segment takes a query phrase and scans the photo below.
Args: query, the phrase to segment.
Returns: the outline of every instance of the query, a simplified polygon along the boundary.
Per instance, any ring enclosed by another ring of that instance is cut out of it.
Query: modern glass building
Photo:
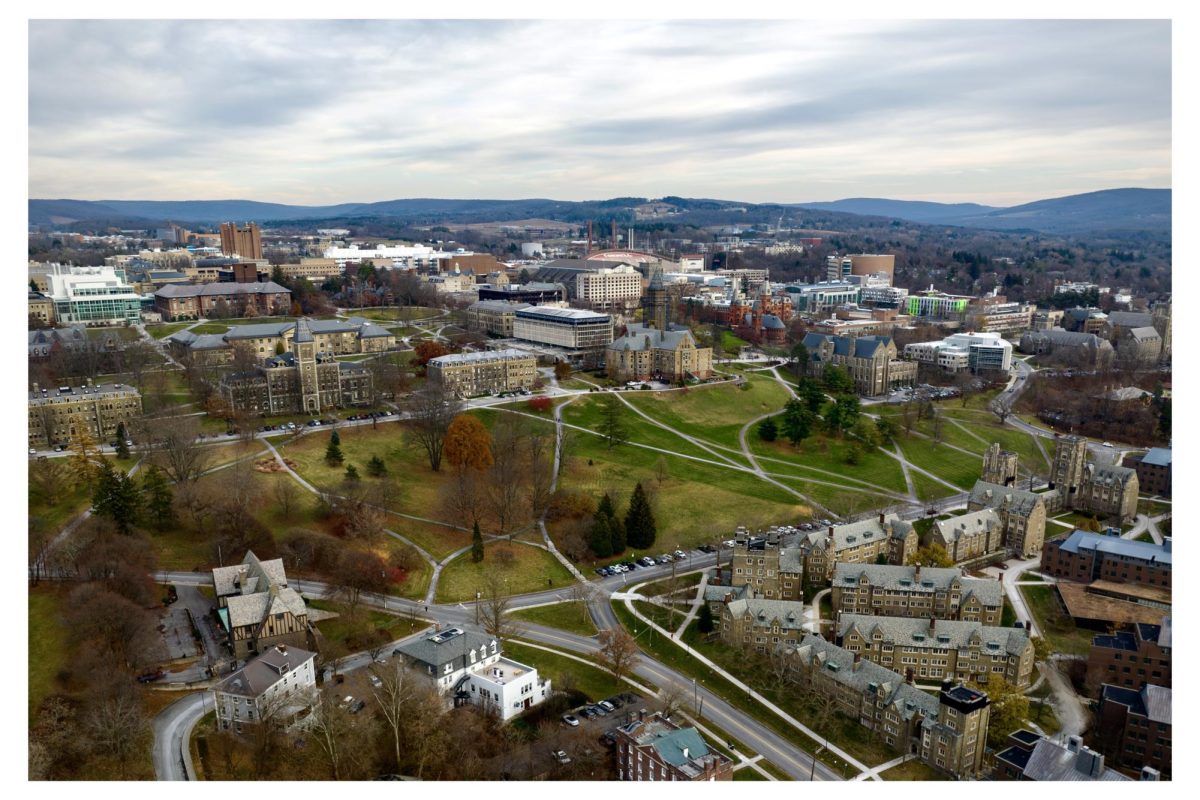
[[[126,280],[124,270],[107,267],[68,267],[54,265],[53,272],[48,275],[48,296],[54,304],[56,321],[67,324],[108,325],[135,323],[140,320],[142,298]]]

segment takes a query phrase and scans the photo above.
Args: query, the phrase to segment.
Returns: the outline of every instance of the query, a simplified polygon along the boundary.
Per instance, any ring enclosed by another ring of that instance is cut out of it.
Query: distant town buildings
[[[244,227],[240,227],[235,223],[221,223],[220,228],[221,251],[225,256],[236,256],[246,259],[263,259],[260,227],[256,223],[250,222]]]
[[[974,374],[989,372],[1005,372],[1010,371],[1013,345],[997,333],[956,333],[940,341],[907,344],[904,350],[905,357],[920,363],[934,364],[951,373],[969,371]]]

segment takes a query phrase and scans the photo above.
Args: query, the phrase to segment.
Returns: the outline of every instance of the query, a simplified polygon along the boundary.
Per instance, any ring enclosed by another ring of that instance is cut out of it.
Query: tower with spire
[[[298,370],[303,412],[320,413],[320,398],[316,354],[316,345],[307,317],[297,321],[292,343],[292,351]]]

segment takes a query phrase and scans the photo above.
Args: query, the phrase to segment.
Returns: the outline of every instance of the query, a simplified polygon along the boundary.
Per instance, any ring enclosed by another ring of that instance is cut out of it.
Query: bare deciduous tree
[[[150,461],[158,466],[174,481],[182,486],[198,479],[208,466],[211,453],[199,442],[199,423],[195,417],[177,418],[157,418],[144,420],[142,437],[151,450]]]
[[[512,604],[512,598],[508,594],[502,578],[495,572],[489,572],[479,602],[479,622],[486,632],[501,642],[507,641],[520,633],[520,625],[508,615]]]
[[[602,630],[598,635],[598,640],[600,644],[599,659],[601,666],[611,672],[618,681],[637,664],[639,650],[632,636],[621,627]]]
[[[291,521],[296,510],[300,495],[300,490],[289,474],[278,475],[274,484],[272,493],[284,520]]]
[[[384,720],[392,739],[395,760],[394,767],[398,772],[401,768],[404,739],[403,734],[406,719],[416,696],[416,682],[424,679],[414,675],[401,657],[396,657],[387,665],[374,665],[371,669],[372,673],[378,677],[380,682],[373,691],[380,713]]]
[[[426,386],[410,395],[406,407],[411,423],[411,438],[426,453],[432,470],[439,471],[446,434],[450,424],[462,409],[462,403],[454,394],[446,390],[439,382],[431,381]]]
[[[85,730],[97,747],[117,762],[120,779],[128,779],[128,767],[130,761],[149,732],[149,725],[135,691],[118,691],[93,703],[84,718]]]
[[[521,431],[511,417],[504,417],[494,426],[492,450],[493,463],[488,472],[488,486],[489,506],[496,523],[498,533],[502,536],[508,533],[518,520],[522,490],[522,474],[520,452]]]

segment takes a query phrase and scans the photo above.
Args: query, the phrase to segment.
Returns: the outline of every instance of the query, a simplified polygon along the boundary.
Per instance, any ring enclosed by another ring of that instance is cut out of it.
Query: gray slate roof
[[[492,652],[493,645],[499,652],[499,644],[494,637],[480,630],[464,626],[459,626],[463,633],[446,638],[442,641],[435,641],[440,636],[444,637],[445,630],[402,642],[397,648],[404,656],[423,666],[432,666],[438,673],[445,664],[460,663],[468,652],[481,650],[489,656]]]
[[[1029,643],[1029,636],[1023,628],[991,626],[985,626],[980,623],[948,620],[937,620],[931,632],[930,627],[931,620],[920,618],[887,617],[843,613],[839,621],[838,634],[839,640],[853,629],[869,642],[877,630],[882,636],[882,641],[900,646],[938,647],[945,649],[957,649],[976,643],[985,649],[1017,656],[1022,655]],[[994,650],[987,645],[993,641],[998,645]]]
[[[732,617],[743,617],[747,615],[754,617],[756,625],[773,625],[777,620],[781,629],[786,631],[802,629],[804,622],[804,613],[805,603],[798,601],[789,601],[743,598],[732,602],[726,605],[726,610]]]
[[[240,294],[266,294],[291,293],[288,289],[271,281],[263,283],[210,283],[194,285],[186,284],[170,284],[159,289],[153,294],[157,297],[171,298],[227,295]]]
[[[672,325],[669,330],[663,331],[638,323],[629,324],[627,335],[617,339],[609,345],[609,350],[632,350],[637,351],[649,349],[668,350],[672,351],[677,350],[684,341],[690,341],[693,347],[697,344],[689,329],[684,326]]]
[[[1035,493],[980,480],[976,482],[971,492],[970,502],[980,504],[989,508],[1003,508],[1023,514],[1028,514],[1042,499],[1041,495]]]
[[[1149,341],[1161,338],[1157,330],[1151,326],[1144,326],[1131,329],[1130,334],[1134,340],[1141,341]]]
[[[870,585],[892,591],[933,594],[937,591],[947,591],[955,582],[961,589],[963,599],[973,596],[986,606],[1001,606],[1003,602],[1003,589],[999,580],[963,577],[960,569],[921,567],[919,573],[916,566],[902,566],[844,563],[838,563],[835,567],[832,582],[833,586],[856,586],[864,575]]]
[[[213,690],[219,692],[253,698],[259,697],[269,688],[280,681],[283,675],[301,666],[306,662],[315,658],[316,653],[299,648],[288,646],[283,653],[278,648],[273,647],[252,659],[242,668],[222,680]]]
[[[1072,753],[1067,748],[1043,737],[1034,747],[1023,774],[1028,778],[1035,781],[1130,781],[1128,777],[1113,769],[1104,766],[1099,776],[1094,776],[1078,767],[1088,763],[1088,755],[1084,753]]]
[[[1118,311],[1111,311],[1108,316],[1108,324],[1112,327],[1118,327],[1141,328],[1152,326],[1152,314],[1144,312]]]
[[[1001,527],[999,516],[993,508],[985,508],[978,511],[960,515],[943,520],[936,520],[933,525],[937,535],[943,542],[952,543],[963,537],[991,531]]]
[[[874,542],[889,536],[901,539],[906,537],[912,530],[911,524],[901,519],[895,513],[887,516],[882,524],[876,516],[868,519],[833,527],[833,551],[839,551],[868,542]],[[801,552],[809,552],[818,544],[823,542],[829,534],[827,529],[805,533],[801,536],[799,547]]]

